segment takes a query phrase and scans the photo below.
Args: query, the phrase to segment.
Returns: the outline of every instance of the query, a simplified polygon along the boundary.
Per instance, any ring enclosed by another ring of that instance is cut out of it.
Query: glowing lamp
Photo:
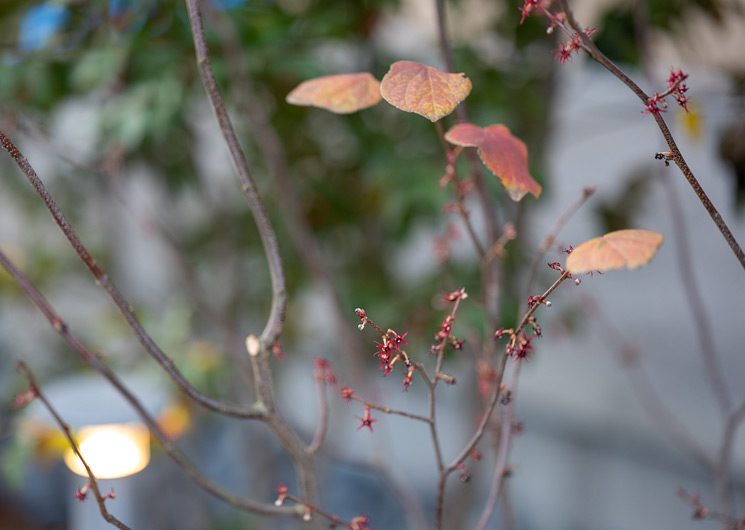
[[[146,468],[150,459],[150,434],[129,402],[120,395],[116,389],[95,373],[70,377],[43,385],[47,397],[70,428],[77,442],[80,451],[96,478],[102,494],[112,491],[117,495],[115,499],[107,501],[106,506],[110,513],[132,528],[146,527],[146,522],[138,518],[145,511],[138,504],[136,492],[144,474],[137,474]],[[79,530],[107,530],[112,527],[102,519],[96,502],[89,499],[83,503],[73,493],[88,483],[88,475],[80,460],[70,448],[66,448],[62,456],[67,467],[73,472],[69,474],[70,485],[67,489],[68,515],[68,528]],[[152,374],[135,373],[120,375],[122,382],[137,397],[139,402],[152,417],[160,417],[169,402],[162,380]],[[48,412],[37,400],[26,410],[30,420],[38,420],[56,429],[56,425],[51,419]]]
[[[150,444],[149,433],[146,427],[140,423],[131,422],[120,424],[110,424],[81,427],[76,434],[80,452],[96,477],[105,479],[124,477],[139,472],[147,466],[150,456]],[[69,469],[80,476],[87,477],[87,472],[80,460],[70,448],[64,453],[64,460]]]

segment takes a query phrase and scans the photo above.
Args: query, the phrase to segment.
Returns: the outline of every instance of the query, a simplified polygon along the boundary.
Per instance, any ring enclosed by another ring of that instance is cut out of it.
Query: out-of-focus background
[[[523,427],[513,444],[507,508],[501,504],[489,528],[549,529],[710,528],[714,523],[691,520],[692,509],[675,494],[680,487],[716,505],[713,475],[690,453],[718,454],[725,425],[701,350],[715,352],[732,407],[745,400],[745,274],[678,170],[653,159],[668,148],[635,96],[602,68],[580,56],[561,66],[552,59],[558,36],[545,33],[545,19],[530,18],[520,26],[520,1],[461,0],[446,3],[455,63],[475,87],[465,103],[475,125],[504,123],[528,145],[532,175],[545,187],[539,201],[527,196],[517,207],[487,174],[501,222],[515,222],[520,239],[509,244],[501,311],[505,328],[514,324],[531,258],[554,222],[588,185],[597,193],[565,227],[543,261],[563,261],[562,249],[617,228],[644,228],[661,232],[666,240],[654,261],[642,269],[583,278],[581,286],[563,285],[539,314],[544,336],[521,371],[515,411]],[[398,371],[382,379],[370,329],[358,333],[354,307],[363,307],[378,324],[407,333],[410,349],[423,363],[443,312],[438,294],[463,286],[473,295],[463,303],[456,330],[467,346],[444,367],[460,384],[438,390],[444,452],[452,456],[471,435],[478,408],[470,344],[489,336],[480,305],[480,268],[458,217],[442,213],[453,192],[437,186],[446,164],[434,127],[425,120],[383,104],[346,117],[285,104],[285,95],[305,78],[368,70],[380,80],[392,62],[406,58],[441,68],[434,1],[205,0],[202,4],[214,69],[279,239],[291,295],[281,362],[275,363],[281,409],[309,439],[318,416],[312,358],[330,358],[341,381],[390,406],[423,413],[426,397],[419,381],[404,395]],[[233,360],[246,334],[260,331],[270,303],[268,272],[256,232],[199,79],[184,5],[146,0],[49,2],[1,2],[0,126],[30,161],[92,253],[131,301],[147,329],[195,386],[208,394],[239,402],[250,398]],[[649,92],[662,91],[672,66],[689,74],[690,115],[673,104],[664,115],[692,169],[740,242],[745,242],[745,3],[721,0],[589,1],[571,2],[600,47]],[[270,502],[278,481],[293,482],[291,466],[263,426],[220,418],[186,404],[141,348],[104,293],[87,273],[16,166],[4,155],[0,157],[0,245],[36,284],[77,335],[130,381],[206,475],[239,493]],[[13,366],[20,358],[29,364],[74,426],[129,420],[129,412],[65,345],[4,271],[0,281],[0,528],[98,528],[93,502],[73,499],[84,482],[63,464],[64,441],[39,407],[12,412],[10,404],[26,385]],[[347,519],[365,511],[373,528],[426,528],[433,509],[435,466],[427,429],[401,418],[378,415],[374,434],[356,430],[362,407],[333,398],[330,433],[321,460],[324,508]],[[229,508],[203,494],[153,445],[146,469],[110,483],[118,493],[110,508],[137,529],[297,528],[301,522],[260,519]],[[469,464],[472,481],[448,483],[452,528],[472,527],[485,501],[494,460],[484,440],[484,461]],[[338,299],[312,274],[292,238],[281,177],[297,195],[304,219],[319,241]],[[745,449],[737,437],[731,466],[738,515],[745,515]],[[545,289],[556,275],[546,267],[539,275],[536,291]],[[349,329],[361,338],[362,349],[349,349]],[[472,201],[474,224],[482,231],[482,218]],[[701,342],[699,323],[708,326],[711,338]],[[686,295],[696,289],[700,304]]]

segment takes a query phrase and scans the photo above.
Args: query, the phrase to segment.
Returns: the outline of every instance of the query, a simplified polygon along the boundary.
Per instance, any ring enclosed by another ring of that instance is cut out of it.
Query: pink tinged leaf
[[[567,270],[574,275],[594,271],[604,271],[622,268],[634,269],[651,261],[663,241],[663,236],[656,232],[645,230],[618,230],[588,241],[573,249],[566,261]]]
[[[381,95],[388,103],[401,110],[418,114],[434,122],[450,114],[470,93],[472,86],[471,81],[462,74],[456,73],[446,73],[420,63],[409,61],[400,61],[391,65],[389,72],[384,76],[381,82]]]
[[[528,155],[526,146],[521,140],[511,134],[508,128],[502,125],[493,125],[483,128],[470,124],[458,124],[449,130],[445,136],[446,140],[455,145],[467,147],[476,147],[483,162],[500,180],[512,200],[518,203],[528,192],[536,198],[540,196],[542,188],[530,175],[528,165]]]
[[[288,94],[286,98],[287,103],[302,106],[313,106],[325,109],[338,114],[349,114],[373,106],[381,100],[380,87],[380,82],[369,73],[344,74],[321,77],[305,81],[299,85]]]

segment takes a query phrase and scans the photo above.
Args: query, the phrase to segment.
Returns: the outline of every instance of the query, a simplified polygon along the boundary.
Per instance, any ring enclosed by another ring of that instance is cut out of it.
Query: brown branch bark
[[[192,386],[183,376],[175,365],[172,359],[165,354],[146,331],[137,318],[131,305],[90,254],[60,209],[56,202],[27,159],[4,133],[0,130],[0,144],[8,152],[34,188],[52,215],[55,221],[80,258],[94,277],[96,281],[109,295],[145,350],[149,353],[184,393],[196,403],[206,408],[227,416],[249,419],[258,419],[263,417],[264,413],[261,409],[242,407],[225,403],[205,395]]]
[[[244,194],[257,225],[269,266],[273,293],[270,314],[260,338],[260,352],[248,351],[253,360],[254,374],[258,395],[267,412],[263,419],[293,461],[302,497],[313,505],[317,505],[318,490],[314,454],[299,438],[297,434],[287,423],[276,407],[274,395],[272,373],[269,364],[271,357],[269,347],[279,339],[285,319],[287,300],[284,271],[275,234],[260,198],[226,109],[218,86],[213,74],[206,42],[202,17],[196,0],[186,0],[195,48],[198,69],[207,95],[216,117]]]
[[[98,505],[101,516],[106,522],[123,530],[130,530],[128,526],[109,513],[106,507],[104,497],[101,495],[98,483],[90,467],[82,455],[69,427],[42,392],[32,372],[24,362],[20,361],[17,364],[17,369],[28,381],[31,389],[36,395],[53,417],[65,436],[73,452],[79,459],[85,469],[89,479],[89,486],[94,495],[96,501]]]
[[[672,154],[673,159],[717,227],[743,268],[745,269],[745,254],[726,223],[719,212],[713,204],[685,160],[676,143],[664,119],[658,112],[652,114]],[[558,4],[564,13],[570,26],[580,35],[584,50],[596,61],[607,69],[628,87],[646,106],[650,101],[650,97],[626,74],[600,51],[592,39],[586,35],[582,27],[575,18],[566,0],[558,0]],[[566,28],[562,28],[571,36],[573,32]]]
[[[261,336],[264,345],[269,346],[278,340],[283,326],[286,312],[287,298],[283,266],[275,233],[269,220],[231,122],[221,96],[219,88],[213,74],[205,38],[203,23],[197,0],[186,0],[195,48],[198,69],[209,100],[214,112],[244,194],[257,226],[269,267],[273,292],[272,305],[269,317]]]
[[[272,516],[301,517],[302,513],[292,509],[276,507],[270,504],[264,504],[237,496],[219,486],[200,473],[182,451],[173,444],[157,423],[137,398],[121,381],[112,370],[84,345],[77,338],[40,292],[36,289],[20,270],[12,263],[5,253],[0,250],[0,264],[24,291],[49,321],[54,329],[88,366],[103,376],[125,399],[135,410],[169,456],[187,475],[197,485],[217,498],[239,509],[258,514]]]

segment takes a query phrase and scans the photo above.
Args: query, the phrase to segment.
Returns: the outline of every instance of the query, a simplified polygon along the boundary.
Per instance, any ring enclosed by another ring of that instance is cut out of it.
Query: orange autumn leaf
[[[418,114],[434,122],[451,113],[470,93],[472,86],[471,81],[462,74],[458,73],[445,73],[435,68],[411,61],[400,61],[391,65],[390,69],[381,82],[381,93],[383,98],[392,105],[401,110]]]
[[[287,103],[302,106],[313,106],[325,109],[338,114],[349,114],[376,104],[381,100],[380,87],[380,82],[368,73],[343,74],[326,76],[305,81],[292,90],[286,97]]]
[[[653,258],[663,241],[663,235],[649,230],[634,229],[614,231],[600,237],[592,239],[581,244],[570,253],[566,261],[567,270],[574,275],[594,271],[604,271],[621,268],[633,269],[648,263]]]
[[[508,128],[502,125],[493,125],[483,128],[470,124],[458,124],[449,130],[445,136],[446,140],[455,145],[467,147],[476,147],[483,162],[500,180],[512,200],[518,202],[529,192],[536,198],[540,196],[542,188],[530,175],[528,165],[528,155],[526,146],[521,140],[511,134]]]

